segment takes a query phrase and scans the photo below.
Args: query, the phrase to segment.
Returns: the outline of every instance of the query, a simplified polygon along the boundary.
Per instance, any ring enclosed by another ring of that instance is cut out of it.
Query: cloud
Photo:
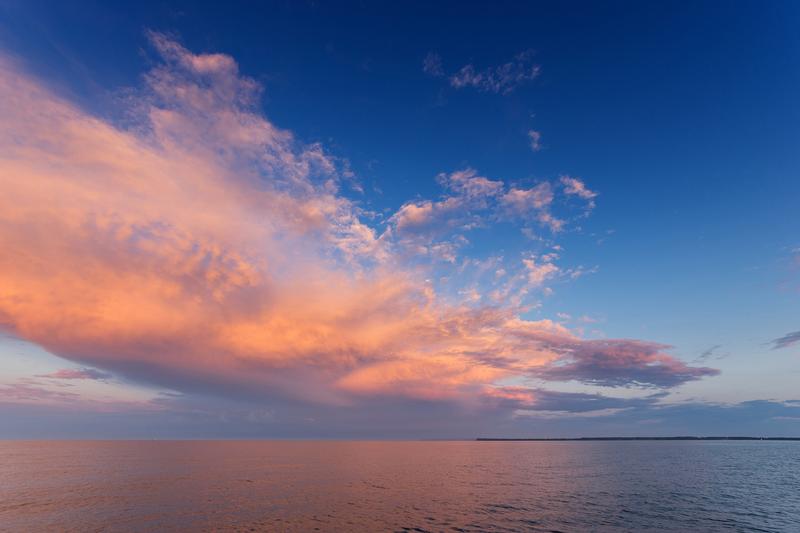
[[[800,425],[800,403],[789,401],[761,400],[730,404],[717,404],[699,401],[674,403],[663,397],[622,398],[584,393],[570,393],[522,388],[527,396],[537,395],[538,406],[501,398],[515,393],[507,390],[492,396],[487,395],[479,408],[466,410],[450,403],[378,398],[356,410],[346,406],[266,405],[178,395],[165,396],[146,404],[109,404],[81,402],[77,409],[74,404],[42,402],[7,403],[0,400],[0,438],[122,438],[126,439],[233,438],[408,438],[411,427],[418,438],[469,439],[480,436],[503,437],[547,437],[721,435],[796,436]]]
[[[626,398],[602,394],[566,392],[523,386],[497,386],[485,391],[479,403],[465,410],[454,403],[396,398],[377,398],[357,409],[339,405],[311,406],[244,402],[177,394],[164,395],[149,402],[114,403],[71,400],[67,403],[36,400],[13,404],[0,401],[1,437],[68,438],[93,436],[99,438],[214,438],[223,437],[258,438],[281,437],[310,438],[400,438],[408,436],[408,428],[413,427],[417,435],[426,438],[472,438],[479,436],[524,437],[638,436],[713,435],[796,436],[800,417],[800,401],[759,400],[728,404],[701,401],[673,402],[666,392]]]
[[[450,85],[457,89],[470,87],[482,92],[489,92],[506,95],[512,92],[521,85],[538,77],[541,68],[532,62],[534,54],[530,49],[518,54],[510,61],[501,65],[478,70],[471,64],[466,65],[449,77]]]
[[[542,369],[538,374],[543,379],[559,381],[572,380],[595,385],[612,386],[673,387],[684,383],[719,374],[718,370],[706,367],[692,367],[663,352],[670,346],[644,341],[619,339],[583,341],[571,347],[563,345],[556,348],[565,353],[559,363]]]
[[[451,190],[469,200],[481,202],[496,196],[503,190],[504,186],[502,182],[489,179],[478,175],[474,169],[467,169],[447,174],[440,174],[438,178],[440,183]]]
[[[554,196],[553,189],[549,182],[542,182],[534,187],[527,189],[512,188],[503,196],[502,201],[509,209],[519,216],[523,216],[532,211],[546,208],[552,203]]]
[[[791,401],[758,400],[729,404],[720,404],[698,401],[672,403],[665,397],[654,395],[638,398],[618,398],[589,394],[537,391],[536,395],[543,395],[543,400],[537,405],[517,408],[515,412],[517,424],[507,435],[546,437],[550,436],[569,437],[602,436],[679,436],[684,435],[707,436],[797,436],[800,409]],[[525,428],[525,420],[530,420],[532,424]]]
[[[423,72],[430,75],[435,77],[439,77],[444,76],[444,72],[442,64],[442,59],[440,55],[433,52],[429,52],[426,56],[423,61]]]
[[[723,359],[731,354],[728,353],[719,353],[720,348],[722,348],[722,345],[714,345],[701,352],[695,360],[695,362],[704,362],[713,359],[718,360]]]
[[[530,146],[533,151],[536,152],[540,151],[542,147],[541,142],[541,133],[537,131],[533,130],[528,130],[528,137],[530,142]]]
[[[436,261],[456,262],[459,250],[469,242],[467,236],[473,230],[490,227],[499,222],[515,225],[535,222],[555,234],[566,227],[567,221],[552,214],[551,209],[557,190],[551,182],[544,181],[530,188],[508,186],[502,181],[481,176],[475,169],[467,168],[450,173],[440,173],[436,178],[445,193],[438,199],[419,199],[404,203],[388,220],[388,229],[378,238],[383,244],[391,243],[395,250]]]
[[[54,94],[7,59],[0,59],[0,244],[9,253],[0,255],[0,324],[2,329],[68,360],[133,380],[190,393],[309,405],[361,406],[382,398],[466,404],[480,402],[485,388],[499,381],[537,376],[621,385],[671,386],[712,373],[711,369],[692,368],[640,341],[611,341],[605,346],[582,340],[558,323],[520,319],[523,294],[556,273],[554,262],[538,254],[529,267],[521,262],[491,303],[471,299],[477,289],[458,299],[438,282],[444,273],[421,264],[420,258],[436,254],[454,261],[467,227],[508,216],[533,217],[554,228],[552,184],[513,189],[468,169],[440,175],[443,198],[405,203],[380,231],[339,188],[348,170],[319,144],[304,144],[259,114],[260,85],[239,73],[234,59],[222,54],[194,54],[159,33],[148,34],[160,58],[126,111],[133,119],[124,127],[91,115]],[[431,240],[430,228],[457,232]]]
[[[715,351],[722,347],[720,346],[722,345],[714,345],[707,349],[702,352],[699,357],[701,359],[707,359],[711,357]]]
[[[544,181],[530,188],[507,187],[504,182],[480,176],[474,169],[469,168],[449,173],[441,173],[436,179],[448,193],[438,200],[418,200],[405,203],[390,218],[390,225],[399,233],[410,231],[431,236],[446,233],[450,230],[466,231],[500,219],[512,222],[536,221],[553,232],[562,230],[566,222],[550,213],[556,191],[550,182]]]
[[[61,390],[54,390],[39,386],[34,383],[28,383],[23,382],[4,385],[0,385],[0,404],[5,403],[38,403],[67,404],[80,399],[80,395],[74,393]]]
[[[545,257],[543,261],[537,261],[537,258],[533,257],[523,258],[523,263],[526,269],[527,277],[530,284],[534,286],[540,286],[548,279],[560,271],[559,267],[554,264],[550,258]]]
[[[772,349],[780,349],[790,347],[800,343],[800,331],[796,331],[794,332],[790,332],[783,336],[770,341],[770,344],[773,344]]]
[[[565,195],[576,196],[588,202],[588,209],[595,208],[594,199],[597,195],[597,193],[592,191],[587,188],[584,182],[577,178],[566,176],[561,176],[560,181],[563,186]]]
[[[553,186],[548,182],[542,182],[531,188],[527,189],[512,187],[502,196],[501,201],[507,214],[524,219],[533,219],[554,232],[562,231],[565,221],[556,217],[551,213],[550,208],[555,196]]]
[[[434,229],[440,234],[450,228],[467,224],[469,220],[476,220],[476,212],[488,209],[493,198],[498,195],[504,186],[502,182],[491,180],[480,175],[473,169],[468,168],[451,173],[441,173],[436,180],[450,193],[439,200],[423,200],[404,203],[390,220],[394,228],[401,233],[405,231],[422,231]]]
[[[503,188],[503,183],[480,176],[474,169],[469,168],[451,173],[442,173],[436,179],[449,193],[439,200],[421,200],[404,203],[390,219],[390,223],[398,232],[435,230],[441,233],[452,227],[466,224],[468,220],[474,219],[476,212],[487,209],[491,201]]]
[[[518,411],[523,410],[528,414],[535,412],[584,413],[625,409],[651,406],[666,396],[666,393],[658,393],[649,395],[643,398],[625,398],[611,397],[595,393],[580,393],[555,391],[539,388],[532,388],[516,386],[493,387],[487,391],[487,398],[514,409]]]
[[[161,411],[170,408],[155,401],[144,399],[124,399],[125,395],[115,398],[110,389],[99,391],[87,391],[73,383],[60,381],[78,379],[90,379],[106,382],[103,378],[79,377],[53,378],[50,374],[33,378],[19,378],[13,383],[0,384],[0,412],[6,411],[4,421],[10,421],[13,417],[25,412],[27,408],[42,408],[53,414],[62,417],[72,413],[81,412],[92,416],[104,413],[115,413],[121,420],[135,412],[141,413]],[[50,428],[44,427],[45,436]],[[45,438],[53,438],[52,434]]]
[[[79,369],[62,369],[48,374],[38,375],[37,377],[52,379],[81,380],[106,380],[111,378],[110,374],[95,369],[87,368],[83,368]]]

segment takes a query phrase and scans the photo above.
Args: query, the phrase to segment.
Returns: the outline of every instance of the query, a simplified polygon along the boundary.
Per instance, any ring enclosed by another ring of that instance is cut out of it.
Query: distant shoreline
[[[479,441],[723,441],[727,440],[742,441],[800,441],[800,437],[758,437],[736,436],[711,436],[707,437],[691,436],[670,436],[668,437],[589,437],[567,438],[501,438],[479,437],[474,440]]]

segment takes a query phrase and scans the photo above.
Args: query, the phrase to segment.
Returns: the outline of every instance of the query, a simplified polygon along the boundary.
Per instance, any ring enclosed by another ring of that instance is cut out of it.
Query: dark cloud
[[[615,387],[622,386],[631,386],[664,388],[677,386],[687,382],[719,374],[718,370],[706,367],[692,367],[664,352],[669,346],[643,341],[622,339],[609,340],[584,341],[573,345],[561,360],[547,368],[536,371],[536,375],[543,379],[555,381],[577,381],[589,384]]]
[[[146,404],[75,409],[65,405],[0,403],[0,438],[338,438],[369,439],[440,438],[469,439],[481,436],[514,437],[651,436],[697,435],[800,436],[800,400],[787,401],[759,400],[726,405],[698,402],[663,404],[664,394],[633,398],[620,398],[584,393],[570,393],[532,389],[538,399],[526,408],[510,403],[489,405],[471,410],[455,404],[407,400],[395,401],[377,401],[368,407],[330,406],[313,408],[281,403],[269,404],[212,399],[183,395],[171,395]]]
[[[554,412],[568,414],[590,413],[601,411],[637,408],[652,406],[670,394],[664,391],[642,397],[632,398],[621,398],[594,393],[553,391],[548,389],[509,386],[496,388],[488,396],[488,401],[498,408],[516,410],[523,410],[527,412]]]
[[[772,349],[780,349],[790,347],[800,342],[800,331],[796,331],[794,332],[790,332],[783,336],[770,341],[770,344],[773,344]]]
[[[723,346],[718,344],[710,347],[702,351],[694,361],[695,362],[704,362],[710,360],[710,359],[717,360],[723,359],[731,354],[728,353],[719,353],[719,351]]]
[[[552,411],[576,413],[584,413],[612,409],[627,409],[635,407],[649,407],[668,394],[662,393],[650,395],[643,398],[622,398],[605,396],[600,394],[559,392],[540,389],[535,389],[535,402],[532,408],[539,411]]]

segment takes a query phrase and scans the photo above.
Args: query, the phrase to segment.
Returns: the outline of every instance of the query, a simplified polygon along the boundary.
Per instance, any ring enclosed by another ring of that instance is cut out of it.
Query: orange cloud
[[[361,220],[359,208],[339,193],[340,165],[318,145],[303,145],[255,111],[260,86],[240,74],[233,59],[222,54],[196,55],[158,33],[149,36],[164,62],[147,74],[144,93],[134,106],[139,122],[125,129],[85,113],[24,74],[10,59],[0,59],[0,230],[0,323],[4,329],[65,358],[137,379],[176,388],[288,397],[307,402],[349,403],[368,394],[468,401],[499,380],[531,376],[582,343],[562,326],[548,321],[522,321],[512,307],[475,307],[443,298],[418,270],[397,259],[390,233],[381,235]],[[451,175],[448,182],[464,198],[501,191],[501,185],[468,171]],[[423,207],[407,205],[395,219],[421,220]],[[551,194],[537,187],[520,195],[549,203]],[[673,369],[669,355],[651,361]]]

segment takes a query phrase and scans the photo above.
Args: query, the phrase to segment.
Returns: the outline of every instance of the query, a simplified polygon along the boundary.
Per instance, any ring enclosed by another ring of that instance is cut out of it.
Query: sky
[[[800,6],[792,2],[448,2],[370,3],[272,2],[57,2],[0,0],[0,438],[428,438],[713,435],[800,436],[800,138]]]

